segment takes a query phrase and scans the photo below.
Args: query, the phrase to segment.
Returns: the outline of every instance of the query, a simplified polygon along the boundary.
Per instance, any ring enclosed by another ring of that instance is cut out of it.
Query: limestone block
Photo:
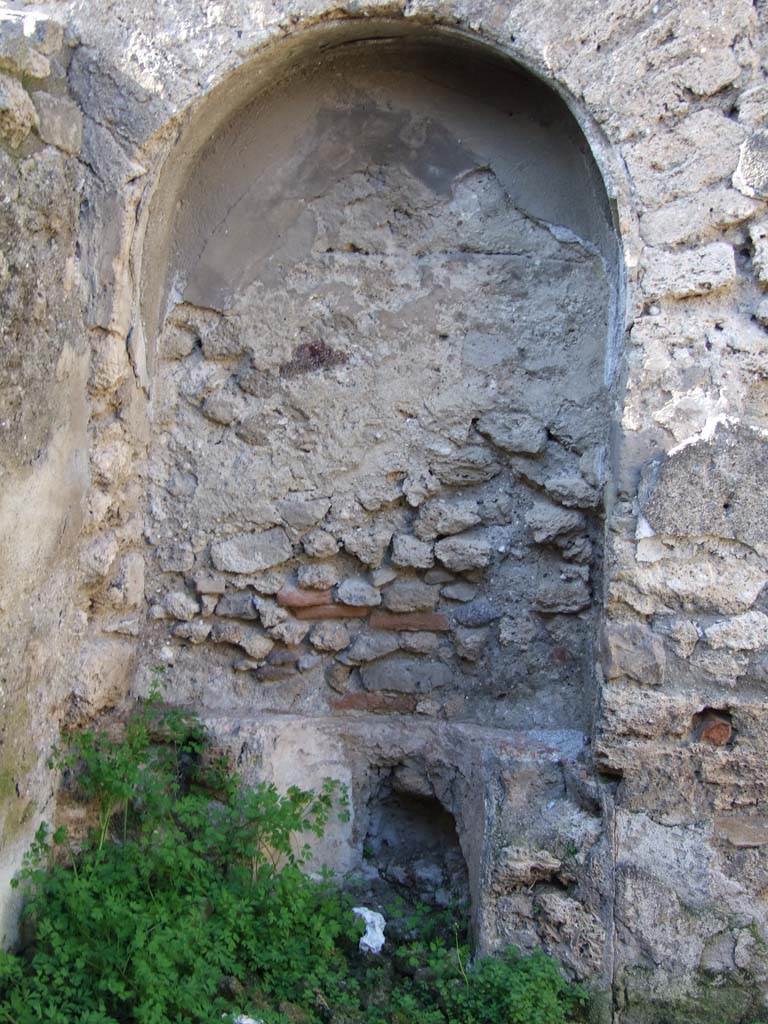
[[[681,197],[660,208],[646,211],[641,218],[640,228],[643,239],[649,246],[668,246],[705,240],[726,228],[742,223],[750,217],[759,206],[756,202],[732,188],[711,189],[699,195]]]
[[[39,120],[33,104],[29,96],[18,81],[0,72],[0,137],[5,138],[12,148],[18,148],[32,130],[38,126]]]
[[[338,583],[339,577],[339,571],[335,565],[327,563],[320,564],[305,564],[300,566],[297,573],[297,579],[300,587],[324,593]]]
[[[320,529],[313,529],[303,536],[301,542],[305,553],[311,557],[324,558],[331,557],[337,553],[339,545],[335,538],[331,534],[324,530]]]
[[[264,531],[251,533],[242,533],[225,540],[214,543],[211,548],[211,559],[216,569],[236,573],[245,573],[258,572],[280,564],[292,557],[292,546],[284,530],[279,527]]]
[[[79,154],[82,145],[83,127],[82,115],[76,104],[66,98],[53,96],[41,91],[33,93],[33,100],[39,119],[39,133],[43,141],[60,149],[66,153],[75,155]]]
[[[680,448],[663,461],[649,478],[643,503],[643,514],[655,533],[676,537],[708,535],[736,540],[749,545],[768,544],[768,509],[763,499],[764,484],[768,470],[768,445],[760,433],[745,427],[719,427],[711,439],[699,441]]]
[[[43,79],[47,78],[51,73],[50,63],[47,58],[34,47],[24,33],[24,25],[21,18],[2,17],[7,12],[3,11],[0,14],[0,70],[16,76]]]
[[[246,590],[241,591],[231,591],[223,595],[216,605],[216,614],[226,618],[233,618],[247,620],[254,620],[258,618],[259,614],[254,604],[252,592]]]
[[[654,252],[649,256],[643,282],[643,290],[648,298],[670,297],[678,299],[708,294],[733,285],[736,279],[736,268],[733,247],[723,242],[716,242],[695,251],[678,254]]]
[[[392,544],[392,560],[395,565],[406,567],[425,568],[431,568],[434,564],[434,550],[433,545],[410,535],[401,533],[394,536]]]
[[[382,598],[378,590],[364,580],[351,578],[343,581],[335,587],[335,596],[337,600],[344,604],[355,606],[375,607],[381,604]]]
[[[172,617],[179,620],[189,621],[195,617],[200,611],[200,606],[196,600],[184,591],[172,591],[165,595],[163,601],[163,605],[167,613]]]
[[[440,592],[437,587],[430,586],[418,580],[412,579],[396,580],[383,591],[383,605],[388,611],[397,612],[408,612],[428,610],[434,610]]]
[[[460,533],[480,523],[481,519],[476,501],[464,499],[442,499],[438,498],[430,501],[421,508],[414,525],[414,534],[423,541],[430,541],[439,536],[451,535]]]
[[[257,627],[246,625],[236,621],[228,621],[224,622],[215,622],[212,626],[209,639],[214,643],[225,643],[240,647],[252,658],[258,660],[266,657],[274,646],[274,640]]]
[[[429,692],[435,689],[449,685],[454,677],[451,668],[442,663],[407,655],[395,655],[375,661],[360,670],[362,686],[367,691],[393,691],[411,694]]]
[[[763,285],[768,287],[768,220],[750,227],[750,238],[752,242],[752,264],[759,281]]]
[[[435,554],[439,561],[450,570],[459,571],[486,567],[491,561],[491,546],[487,539],[482,534],[466,534],[447,538],[440,541],[435,545]]]
[[[704,630],[704,634],[708,643],[715,648],[726,648],[736,650],[755,650],[768,646],[768,616],[760,611],[752,610],[739,615],[713,623]]]
[[[544,451],[547,441],[546,429],[541,423],[525,413],[502,412],[486,413],[475,423],[478,432],[489,438],[495,446],[506,452],[526,454],[538,454]]]
[[[397,634],[383,631],[378,631],[373,633],[361,633],[356,636],[349,647],[340,658],[344,664],[360,664],[370,662],[394,652],[400,647],[399,639]]]
[[[269,631],[271,637],[289,646],[294,646],[299,645],[309,631],[310,627],[307,622],[302,622],[294,618],[289,618],[284,621],[270,628]]]
[[[342,622],[320,622],[310,630],[309,640],[313,647],[321,651],[335,652],[347,647],[350,641],[350,635],[347,626]]]
[[[764,129],[752,133],[741,145],[738,165],[733,177],[733,185],[746,196],[763,199],[768,198],[768,130]]]

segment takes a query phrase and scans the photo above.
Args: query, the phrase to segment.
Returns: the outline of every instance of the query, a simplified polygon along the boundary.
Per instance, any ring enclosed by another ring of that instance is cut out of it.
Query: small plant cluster
[[[385,956],[369,957],[357,950],[363,925],[351,912],[352,899],[327,878],[315,881],[302,872],[310,852],[301,837],[322,834],[331,814],[345,814],[345,793],[330,781],[316,794],[293,788],[281,796],[271,784],[248,789],[210,749],[199,721],[181,710],[165,708],[155,695],[138,708],[118,737],[103,730],[75,734],[52,761],[93,812],[95,824],[89,838],[75,850],[64,830],[40,829],[17,883],[25,887],[25,942],[20,952],[0,952],[0,1024],[168,1024],[220,1022],[244,1013],[268,1024],[561,1024],[581,1018],[585,995],[565,982],[553,961],[541,954],[524,958],[511,949],[503,957],[471,963],[464,934],[424,915]]]

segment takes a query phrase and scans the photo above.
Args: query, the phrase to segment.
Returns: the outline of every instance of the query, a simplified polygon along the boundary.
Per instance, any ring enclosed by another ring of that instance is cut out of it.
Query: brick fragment
[[[355,693],[348,693],[337,699],[331,701],[332,707],[336,710],[357,710],[377,714],[386,714],[390,713],[409,714],[416,710],[417,702],[415,697],[405,694],[391,694],[379,692],[371,692],[367,693],[357,692]]]
[[[332,600],[332,593],[330,589],[324,590],[306,590],[288,585],[282,588],[276,595],[277,602],[283,607],[294,608],[303,608],[330,604]]]
[[[341,604],[324,604],[295,609],[295,617],[304,620],[315,620],[349,618],[365,618],[369,613],[369,607],[354,607]]]

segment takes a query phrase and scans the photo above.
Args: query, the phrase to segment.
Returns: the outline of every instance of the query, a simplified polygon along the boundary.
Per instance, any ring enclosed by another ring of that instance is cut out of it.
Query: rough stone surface
[[[285,561],[291,557],[292,549],[284,530],[277,528],[260,533],[241,534],[227,540],[216,542],[211,549],[211,559],[217,569],[237,573],[250,573],[268,569]]]
[[[594,1016],[602,1024],[759,1021],[766,1016],[766,596],[766,198],[766,29],[764,1],[573,4],[432,0],[349,9],[324,3],[115,4],[58,0],[53,18],[29,5],[0,14],[0,344],[0,610],[2,614],[0,794],[3,893],[54,793],[45,760],[62,727],[89,723],[146,689],[161,662],[173,700],[196,707],[250,780],[303,785],[329,775],[348,783],[354,815],[320,844],[334,868],[359,868],[364,840],[405,792],[452,817],[467,871],[478,949],[542,947],[605,995]],[[395,611],[348,606],[326,590],[374,571],[373,586],[442,587],[433,610]],[[401,879],[418,889],[443,871],[416,843]],[[272,598],[298,583],[323,601],[290,613]],[[342,661],[371,636],[391,652],[355,666]],[[501,617],[469,626],[454,617],[485,602]],[[18,895],[2,898],[3,940],[13,937]],[[231,601],[261,623],[217,613]]]

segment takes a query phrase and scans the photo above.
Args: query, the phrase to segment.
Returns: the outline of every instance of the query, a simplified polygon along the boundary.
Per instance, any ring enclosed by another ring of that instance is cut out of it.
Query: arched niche
[[[616,325],[620,319],[622,269],[612,209],[599,168],[577,120],[554,90],[490,48],[451,31],[373,20],[302,33],[236,74],[196,111],[167,160],[150,207],[140,273],[154,431],[149,460],[146,534],[154,551],[147,580],[155,604],[144,647],[148,665],[170,646],[173,693],[230,716],[301,715],[332,720],[430,717],[492,730],[528,729],[552,744],[590,733],[601,591],[603,502],[613,401]]]

